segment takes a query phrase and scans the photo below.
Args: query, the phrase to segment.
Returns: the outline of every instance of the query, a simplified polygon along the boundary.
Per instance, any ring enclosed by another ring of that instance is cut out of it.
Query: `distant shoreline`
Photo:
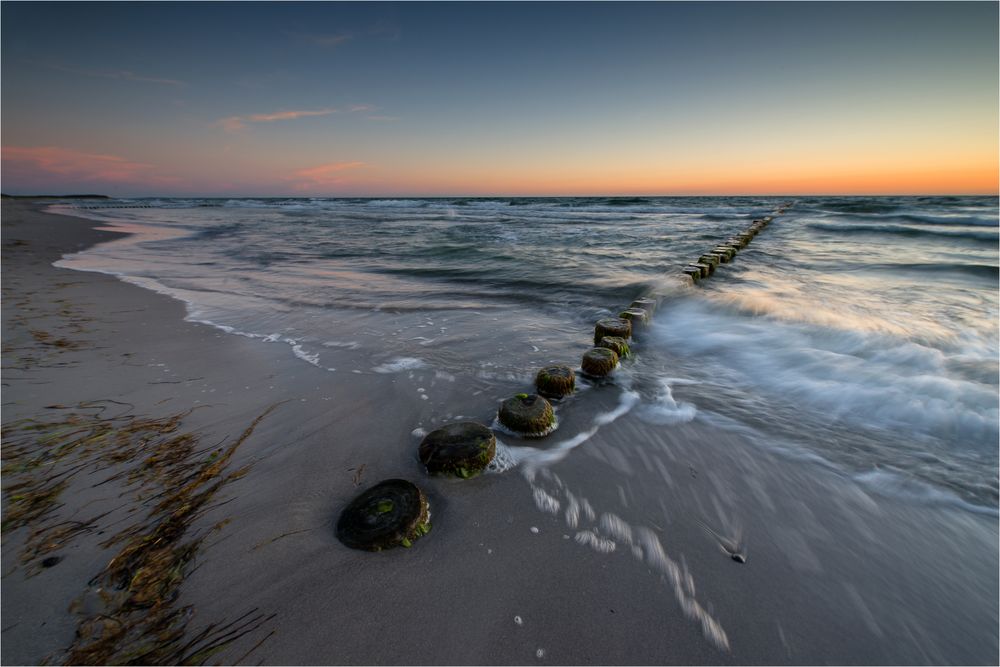
[[[5,199],[22,199],[26,200],[43,199],[111,199],[109,195],[95,194],[79,194],[57,195],[13,195],[2,193],[0,198]]]

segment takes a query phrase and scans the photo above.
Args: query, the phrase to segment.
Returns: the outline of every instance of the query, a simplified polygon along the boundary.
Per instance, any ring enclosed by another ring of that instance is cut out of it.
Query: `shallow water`
[[[588,345],[594,319],[618,313],[635,297],[653,290],[665,296],[650,330],[636,342],[637,360],[618,373],[629,411],[650,428],[702,419],[742,433],[763,446],[839,470],[879,492],[995,514],[998,500],[998,211],[996,197],[915,198],[801,198],[710,280],[689,288],[677,279],[680,267],[784,201],[769,198],[487,199],[142,200],[149,208],[97,208],[75,211],[137,234],[63,259],[60,266],[111,273],[186,301],[190,317],[269,344],[285,344],[298,359],[335,373],[432,373],[437,382],[470,382],[469,393],[500,394],[512,383],[529,384],[537,367],[553,362],[575,366]],[[542,458],[569,456],[589,435],[559,430]],[[418,395],[445,415],[432,390]],[[533,455],[513,446],[511,460]]]

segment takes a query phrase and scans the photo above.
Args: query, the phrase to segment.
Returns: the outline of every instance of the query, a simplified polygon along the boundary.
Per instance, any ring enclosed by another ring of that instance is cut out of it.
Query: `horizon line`
[[[532,195],[485,194],[419,195],[415,194],[367,195],[325,195],[321,196],[287,195],[255,195],[241,194],[237,195],[217,194],[126,195],[120,196],[96,193],[52,194],[16,194],[8,192],[0,193],[5,198],[71,198],[98,197],[112,199],[302,199],[506,199],[605,198],[609,199],[646,198],[736,197],[779,198],[862,197],[1000,197],[1000,191],[991,193],[881,193],[877,194],[845,193],[799,194],[778,193],[758,194],[739,193],[695,194],[589,194]]]

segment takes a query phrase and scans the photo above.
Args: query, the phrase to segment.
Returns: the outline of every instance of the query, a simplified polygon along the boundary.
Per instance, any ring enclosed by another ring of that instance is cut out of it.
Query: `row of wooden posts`
[[[357,497],[342,511],[337,526],[338,538],[349,547],[375,551],[398,546],[409,547],[417,539],[431,530],[428,500],[417,486],[406,480],[393,479],[380,482]],[[483,424],[471,421],[450,423],[426,435],[418,446],[418,457],[428,473],[450,475],[462,478],[474,477],[487,468],[495,455],[496,439],[491,429]],[[543,368],[535,375],[535,394],[521,393],[502,401],[497,412],[497,420],[503,428],[521,437],[540,438],[552,432],[556,426],[551,400],[560,400],[575,392],[576,372],[570,366],[554,365]],[[612,373],[623,359],[632,355],[629,344],[634,332],[648,325],[659,302],[656,295],[637,298],[616,317],[601,319],[595,325],[593,347],[583,354],[580,365],[581,375],[598,382]],[[694,284],[712,275],[718,266],[729,262],[792,203],[785,203],[771,215],[754,220],[746,230],[727,239],[684,268],[683,272]]]
[[[75,209],[89,210],[102,209],[134,209],[141,208],[145,209],[154,208],[158,208],[151,205],[105,205],[83,206],[78,205],[73,207]]]
[[[732,236],[699,257],[697,261],[689,264],[683,269],[683,273],[688,276],[695,283],[712,275],[718,266],[729,262],[772,222],[774,217],[785,212],[787,205],[783,205],[776,210],[773,216],[766,216],[753,220],[750,226],[744,231]]]

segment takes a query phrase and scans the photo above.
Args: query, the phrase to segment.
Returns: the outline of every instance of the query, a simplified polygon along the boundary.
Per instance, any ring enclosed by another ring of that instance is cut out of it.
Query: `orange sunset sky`
[[[335,196],[731,194],[995,194],[998,190],[998,76],[997,3],[251,3],[235,5],[120,3],[101,5],[3,4],[2,155],[4,193],[98,192],[121,196]]]

